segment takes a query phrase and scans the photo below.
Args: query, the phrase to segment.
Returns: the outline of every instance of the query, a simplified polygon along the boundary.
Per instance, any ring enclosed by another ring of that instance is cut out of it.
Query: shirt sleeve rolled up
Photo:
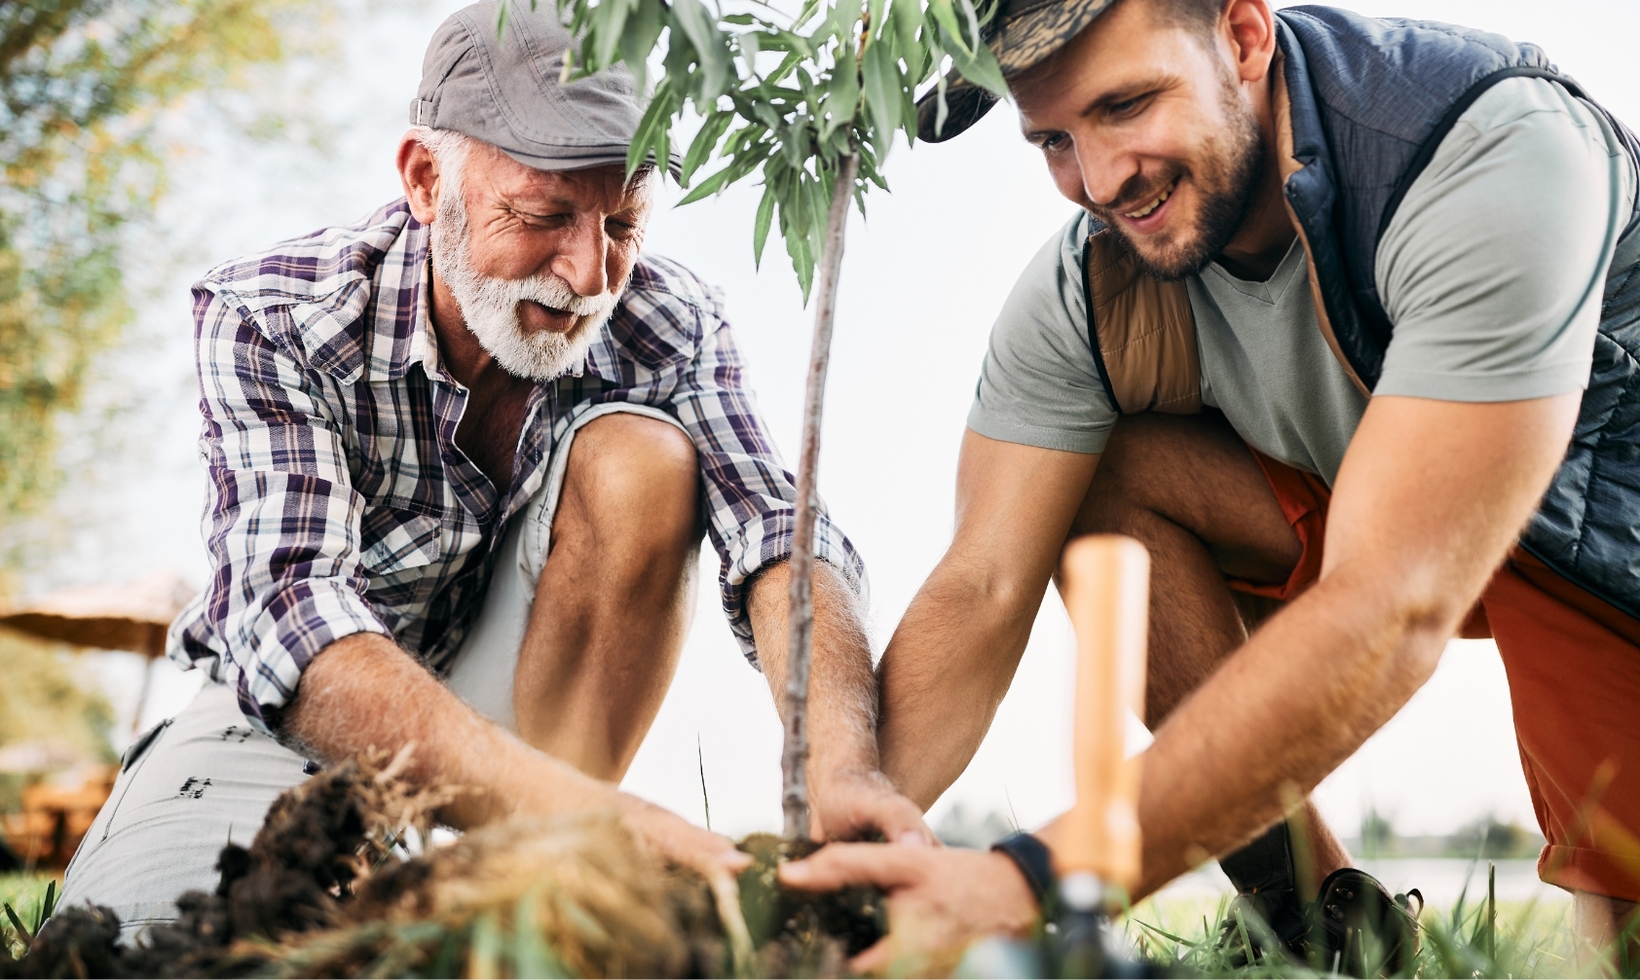
[[[353,489],[341,427],[324,389],[332,381],[307,369],[259,329],[255,317],[228,292],[203,284],[194,293],[203,427],[200,446],[208,477],[204,530],[214,573],[192,616],[184,615],[171,655],[186,667],[205,667],[216,680],[234,684],[250,724],[271,735],[277,713],[294,697],[301,673],[326,646],[350,634],[369,632],[392,635],[365,597],[368,580],[359,555],[364,499]]]
[[[724,611],[747,659],[756,665],[756,646],[746,605],[747,582],[761,570],[790,558],[795,532],[796,486],[764,428],[751,392],[743,386],[742,363],[727,322],[711,311],[703,311],[704,323],[699,348],[673,394],[672,407],[695,443],[703,478],[703,494],[710,538],[721,559],[720,584]],[[853,545],[829,519],[822,504],[816,519],[814,549],[816,558],[836,568],[857,595],[865,592],[865,568]]]

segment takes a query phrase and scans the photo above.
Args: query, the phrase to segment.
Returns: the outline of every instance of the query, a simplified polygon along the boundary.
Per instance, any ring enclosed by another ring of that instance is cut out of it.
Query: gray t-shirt
[[[1380,243],[1376,271],[1378,290],[1395,329],[1374,394],[1475,402],[1529,399],[1579,390],[1587,384],[1604,280],[1617,238],[1635,205],[1636,175],[1607,119],[1551,81],[1520,77],[1497,84],[1468,109],[1410,189]],[[1322,337],[1307,279],[1307,258],[1297,242],[1268,282],[1239,281],[1215,263],[1188,281],[1200,356],[1204,404],[1218,407],[1250,446],[1332,482],[1367,404]],[[1088,345],[1080,266],[1088,219],[1080,213],[1029,263],[996,323],[967,425],[989,438],[1053,449],[1098,454],[1116,420]]]

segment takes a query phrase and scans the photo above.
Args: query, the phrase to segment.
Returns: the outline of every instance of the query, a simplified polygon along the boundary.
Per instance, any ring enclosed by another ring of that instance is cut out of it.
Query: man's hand
[[[373,747],[395,752],[414,744],[408,776],[464,788],[468,791],[441,816],[462,828],[516,815],[546,815],[577,810],[601,810],[618,814],[625,826],[663,858],[695,869],[710,878],[738,872],[750,862],[726,838],[695,827],[672,813],[627,794],[537,750],[479,715],[384,635],[356,633],[326,647],[303,674],[297,696],[285,713],[283,732],[298,741],[309,756],[326,762],[344,759]]]
[[[903,796],[879,770],[876,729],[877,686],[871,663],[871,654],[856,597],[832,566],[817,561],[813,580],[814,634],[810,675],[808,727],[812,752],[808,763],[812,837],[823,840],[869,839],[879,833],[890,842],[937,844],[937,840],[922,820],[921,809]],[[790,567],[783,563],[763,570],[751,585],[749,606],[761,664],[779,711],[784,718]]]
[[[921,810],[897,791],[887,777],[877,770],[834,769],[815,782],[816,790],[811,795],[811,836],[819,840],[865,840],[879,833],[888,842],[910,845],[934,845],[939,843],[924,822]]]
[[[735,876],[752,862],[750,856],[738,850],[728,838],[693,825],[670,811],[628,794],[619,793],[622,823],[663,858],[672,863],[693,869],[710,879],[724,875]]]
[[[1028,934],[1040,915],[1035,899],[1015,864],[1001,853],[954,849],[866,844],[830,844],[806,860],[785,864],[779,873],[785,885],[821,893],[853,885],[875,885],[888,893],[889,935],[854,958],[850,966],[859,972],[916,976],[949,975],[968,946],[978,939],[1000,934],[1020,938]]]

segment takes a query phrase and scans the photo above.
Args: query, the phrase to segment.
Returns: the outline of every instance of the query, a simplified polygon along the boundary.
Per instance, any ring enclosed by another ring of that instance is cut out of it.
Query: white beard
[[[545,383],[565,375],[584,363],[588,349],[614,311],[626,283],[596,298],[580,296],[561,276],[540,274],[517,280],[483,276],[474,269],[468,245],[469,231],[464,202],[458,189],[456,193],[441,195],[437,218],[431,228],[432,265],[456,299],[467,328],[502,369],[515,376]],[[526,334],[519,320],[518,305],[525,300],[577,315],[571,330],[560,333],[545,329]]]

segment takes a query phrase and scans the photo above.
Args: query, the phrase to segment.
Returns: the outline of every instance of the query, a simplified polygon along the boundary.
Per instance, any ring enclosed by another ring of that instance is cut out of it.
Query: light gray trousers
[[[84,839],[65,874],[62,903],[109,905],[122,920],[122,936],[129,942],[144,926],[176,918],[175,900],[188,890],[215,890],[217,854],[229,841],[248,847],[276,796],[306,780],[305,759],[250,727],[240,710],[232,687],[208,682],[186,709],[139,739],[128,751],[110,797]],[[483,609],[444,682],[467,703],[502,726],[515,730],[512,700],[514,672],[543,566],[575,432],[593,419],[616,412],[631,412],[678,424],[671,416],[645,405],[602,405],[583,415],[556,446],[541,490],[516,514],[503,542]]]

